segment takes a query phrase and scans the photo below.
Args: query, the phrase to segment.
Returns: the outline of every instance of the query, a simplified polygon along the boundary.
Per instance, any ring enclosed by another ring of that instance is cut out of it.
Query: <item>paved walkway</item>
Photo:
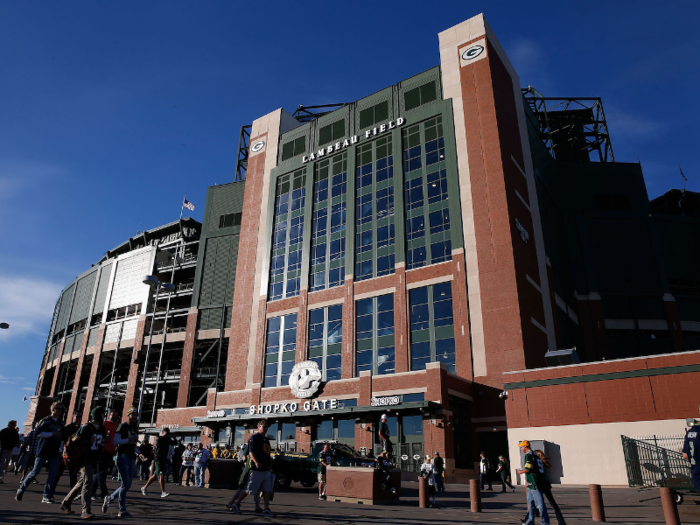
[[[242,504],[244,515],[234,515],[223,506],[231,495],[230,491],[168,486],[171,496],[161,500],[157,490],[144,497],[139,490],[143,483],[136,480],[128,498],[128,508],[133,515],[132,522],[151,524],[173,524],[210,525],[235,523],[306,524],[351,524],[416,525],[428,523],[432,525],[449,525],[455,523],[506,523],[518,525],[526,510],[524,490],[519,486],[515,494],[490,492],[482,494],[483,514],[469,513],[468,485],[448,485],[448,492],[438,498],[439,509],[419,509],[417,483],[405,483],[401,503],[370,506],[319,501],[315,489],[305,489],[295,483],[288,491],[277,493],[271,507],[278,515],[274,518],[264,518],[253,514],[252,498],[248,497]],[[20,479],[9,474],[0,486],[0,524],[64,524],[79,521],[80,504],[76,501],[73,506],[79,513],[70,516],[60,513],[57,505],[40,504],[43,485],[31,485],[25,494],[22,502],[16,502],[13,498]],[[654,497],[654,492],[640,492],[627,488],[603,488],[608,523],[625,524],[665,524],[659,499],[639,503],[641,499]],[[554,493],[569,525],[591,523],[590,511],[587,487],[569,486],[555,486]],[[682,524],[700,524],[700,504],[694,504],[697,498],[689,498],[679,507]],[[117,507],[115,501],[106,515],[101,515],[101,502],[93,502],[94,521],[105,524],[124,522],[117,518]],[[60,484],[55,495],[58,502],[67,491],[65,477]],[[116,488],[116,482],[110,482],[110,487]]]

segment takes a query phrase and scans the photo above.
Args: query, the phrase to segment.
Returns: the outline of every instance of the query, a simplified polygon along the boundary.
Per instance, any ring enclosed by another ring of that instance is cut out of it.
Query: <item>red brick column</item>
[[[87,344],[90,330],[88,327],[84,332],[79,351],[79,355],[73,387],[73,389],[67,410],[67,416],[66,421],[71,421],[76,402],[77,401],[80,389],[80,378],[81,378]]]
[[[396,373],[409,372],[409,357],[408,353],[409,323],[408,319],[410,315],[407,295],[406,284],[405,266],[402,262],[396,269],[396,284],[394,297],[395,349],[395,365]]]
[[[56,396],[56,392],[59,375],[60,375],[62,358],[65,346],[66,337],[64,337],[61,343],[57,358],[56,363],[52,384],[49,394],[52,398]]]
[[[461,250],[457,253],[453,253],[453,257],[452,261],[454,278],[451,283],[453,310],[454,334],[456,354],[456,369],[458,375],[469,379],[473,379],[473,371],[471,353],[471,348],[469,326],[469,314],[465,259],[464,258],[464,251]]]
[[[344,284],[345,290],[345,299],[343,305],[343,345],[341,361],[341,375],[342,379],[349,379],[355,377],[355,357],[354,353],[355,343],[355,324],[354,284],[352,279],[346,279]]]
[[[85,402],[83,409],[83,414],[82,423],[87,423],[89,419],[89,414],[92,408],[93,399],[95,394],[95,387],[98,380],[99,363],[106,331],[106,325],[102,324],[99,328],[95,353],[93,355],[93,359],[90,373]]]
[[[311,451],[312,431],[311,423],[308,421],[299,423],[296,429],[296,439],[299,449],[298,451],[307,453]]]
[[[198,317],[198,310],[195,306],[189,309],[186,330],[186,338],[184,343],[177,402],[177,408],[182,408],[186,407],[188,402],[191,384],[191,378],[194,361],[194,351],[196,340],[196,333]]]
[[[142,315],[139,319],[132,354],[132,363],[131,363],[126,393],[124,403],[124,407],[122,419],[126,421],[128,409],[132,406],[138,407],[138,399],[135,398],[136,388],[140,380],[139,376],[140,362],[142,357],[141,355],[144,344],[144,335],[146,323],[146,316]]]

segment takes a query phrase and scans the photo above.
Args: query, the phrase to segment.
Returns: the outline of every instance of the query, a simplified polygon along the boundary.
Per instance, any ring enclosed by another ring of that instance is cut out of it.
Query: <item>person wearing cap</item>
[[[118,497],[119,508],[118,517],[128,517],[132,515],[126,510],[126,496],[127,492],[131,486],[133,477],[135,472],[135,462],[137,455],[137,450],[136,445],[138,441],[138,412],[135,407],[131,407],[127,413],[127,421],[122,423],[117,429],[112,442],[117,448],[117,466],[121,479],[121,485],[115,492],[105,497],[102,506],[102,512],[106,513],[111,502]]]
[[[435,492],[436,494],[436,478],[434,468],[430,455],[426,455],[424,463],[421,466],[420,472],[420,476],[427,479],[428,485],[429,494],[432,500],[430,507],[432,508],[436,507]]]
[[[700,422],[694,421],[692,425],[687,429],[683,449],[683,458],[691,463],[691,476],[695,489],[700,493]]]
[[[117,419],[118,415],[116,410],[109,410],[106,418],[103,423],[105,430],[105,437],[104,446],[99,458],[93,486],[93,497],[95,497],[99,487],[100,493],[100,499],[103,500],[110,494],[106,482],[108,473],[111,473],[114,465],[114,457],[115,447],[113,440],[118,426]]]
[[[436,484],[436,492],[444,492],[445,488],[443,476],[444,470],[444,459],[440,456],[439,451],[435,451],[435,455],[432,461],[434,469],[435,478]]]
[[[80,470],[80,476],[78,482],[69,492],[62,501],[60,509],[67,514],[73,514],[71,506],[79,493],[82,501],[81,519],[91,519],[95,517],[91,512],[91,499],[94,473],[104,445],[106,433],[103,423],[104,407],[96,407],[90,413],[90,419],[89,423],[80,427],[76,434],[76,439],[81,440],[87,451],[84,460],[85,461]]]
[[[15,497],[16,501],[21,501],[24,493],[29,485],[41,471],[44,465],[48,465],[48,474],[41,503],[54,503],[52,497],[59,465],[61,461],[60,448],[63,436],[64,426],[61,419],[65,409],[61,403],[55,402],[51,407],[51,415],[42,419],[36,427],[36,431],[39,439],[35,461],[33,469],[22,481]]]
[[[379,436],[382,441],[383,450],[387,452],[388,459],[391,460],[393,455],[393,445],[390,439],[390,433],[386,414],[382,414],[380,421]]]
[[[535,525],[535,508],[539,511],[541,518],[541,524],[546,525],[550,524],[547,508],[544,502],[544,496],[541,490],[544,486],[546,482],[544,478],[544,467],[540,459],[531,448],[529,441],[523,440],[518,445],[524,455],[524,467],[515,471],[517,475],[525,474],[528,488],[527,494],[528,512],[527,518],[523,525]]]

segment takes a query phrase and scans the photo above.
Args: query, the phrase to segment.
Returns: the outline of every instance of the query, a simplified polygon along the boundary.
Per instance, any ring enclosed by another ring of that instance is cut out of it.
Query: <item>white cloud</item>
[[[622,110],[606,107],[606,118],[612,139],[614,143],[620,140],[626,140],[626,138],[643,139],[657,139],[666,134],[668,130],[668,126],[664,123],[639,115],[634,115]]]
[[[30,392],[34,392],[36,390],[35,387],[21,387],[21,391],[22,390]]]
[[[546,55],[541,44],[534,40],[528,39],[521,39],[508,46],[506,52],[518,75],[521,83],[523,87],[531,85],[546,97],[552,89],[552,83],[548,74],[548,69]]]
[[[47,335],[54,306],[62,287],[57,284],[47,280],[0,274],[0,322],[6,322],[10,324],[10,328],[6,330],[0,330],[0,340],[22,335]],[[14,380],[17,378],[7,378],[0,376],[0,382]]]
[[[6,201],[9,205],[15,202],[16,195],[26,188],[35,187],[38,181],[43,179],[65,175],[66,170],[61,167],[45,163],[30,161],[0,161],[0,202]]]

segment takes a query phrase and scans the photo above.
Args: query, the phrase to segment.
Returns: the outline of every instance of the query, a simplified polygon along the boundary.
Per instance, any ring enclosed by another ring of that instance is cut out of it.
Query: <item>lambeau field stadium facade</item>
[[[366,453],[379,451],[379,415],[388,414],[398,468],[415,472],[424,454],[438,451],[445,457],[448,480],[462,480],[473,475],[479,451],[516,456],[518,439],[540,440],[561,467],[553,476],[562,483],[625,482],[619,443],[609,443],[609,436],[680,432],[698,404],[700,361],[700,272],[697,267],[700,206],[697,193],[676,190],[649,202],[640,165],[615,161],[600,99],[546,98],[532,88],[522,89],[519,77],[481,14],[439,34],[440,65],[352,103],[268,113],[242,129],[235,181],[209,189],[202,223],[186,218],[141,233],[111,251],[64,289],[56,304],[44,358],[26,424],[41,418],[56,397],[72,412],[101,405],[123,412],[141,403],[144,434],[168,427],[182,440],[242,444],[262,416],[270,419],[272,444],[285,450],[307,451],[316,439],[335,439]],[[601,455],[611,458],[602,479],[593,482],[576,454],[605,435]],[[174,285],[173,291],[145,285],[145,274]]]

